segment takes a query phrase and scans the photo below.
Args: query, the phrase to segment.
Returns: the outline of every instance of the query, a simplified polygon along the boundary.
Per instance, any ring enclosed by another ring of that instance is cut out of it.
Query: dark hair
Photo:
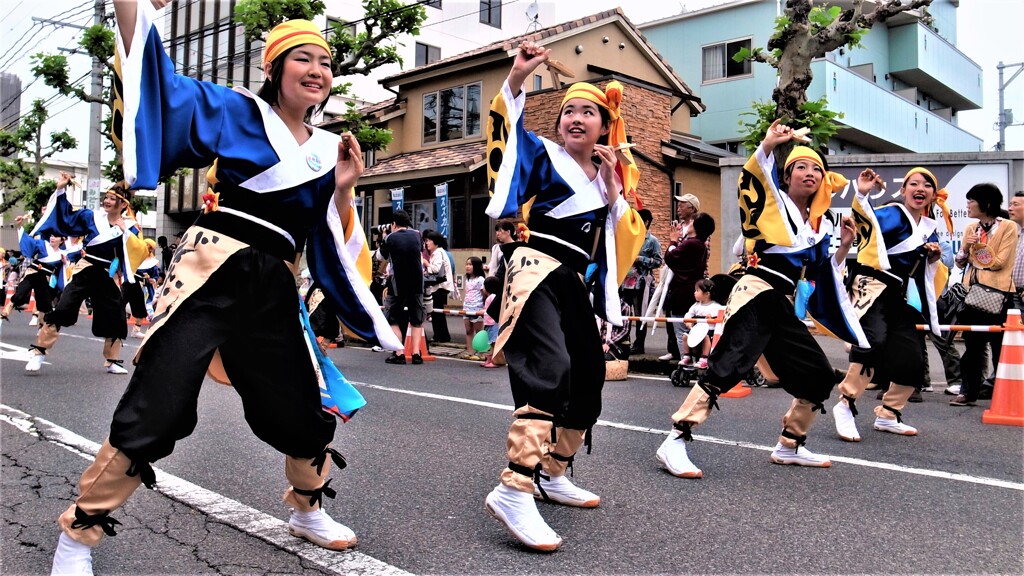
[[[611,122],[610,112],[604,107],[600,105],[596,105],[599,111],[602,122],[602,126],[606,127],[610,126]],[[564,106],[559,109],[558,114],[554,123],[554,129],[557,134]],[[599,137],[597,143],[600,144],[607,144],[608,136],[607,134]]]
[[[785,182],[786,178],[791,176],[794,166],[796,162],[794,162],[785,167],[782,180],[779,185],[783,191],[788,191],[788,186]],[[829,172],[829,166],[824,154],[820,150],[811,149],[817,154],[823,165],[823,172]]]
[[[481,258],[474,256],[467,258],[467,262],[471,264],[472,268],[472,277],[484,277],[483,264]]]
[[[700,211],[694,219],[692,224],[696,237],[704,242],[715,232],[716,227],[714,218],[706,213]]]
[[[157,238],[157,242],[158,246],[163,247],[161,248],[166,247],[168,245],[166,236],[160,236]]]
[[[696,283],[695,287],[705,293],[711,294],[716,284],[710,279],[705,278],[701,280]]]
[[[1018,191],[1014,193],[1014,197],[1024,197],[1024,191]]]
[[[428,239],[432,241],[437,247],[444,249],[448,248],[447,240],[443,235],[436,231],[432,230],[428,230],[423,233],[424,240]]]
[[[975,200],[982,212],[990,217],[996,217],[1000,215],[1003,198],[1001,191],[994,183],[982,183],[974,185],[967,193],[965,197],[969,200]]]
[[[393,211],[392,215],[393,223],[398,226],[407,228],[411,226],[411,219],[409,213],[402,209]]]
[[[271,63],[271,68],[269,76],[265,80],[257,94],[258,97],[271,105],[277,105],[280,93],[284,66],[282,64],[287,56],[292,51],[299,46],[293,46],[276,57]],[[309,107],[306,112],[304,118],[306,122],[310,121],[314,113],[318,114],[323,111],[330,98],[330,94],[318,105]]]
[[[650,210],[644,208],[637,211],[642,221],[646,223],[653,223],[653,216]]]
[[[501,281],[495,276],[487,276],[484,280],[484,289],[490,294],[496,294],[501,288]]]
[[[514,240],[516,237],[516,226],[512,221],[508,220],[503,220],[496,223],[494,229],[496,232],[500,230],[504,230],[508,232]]]

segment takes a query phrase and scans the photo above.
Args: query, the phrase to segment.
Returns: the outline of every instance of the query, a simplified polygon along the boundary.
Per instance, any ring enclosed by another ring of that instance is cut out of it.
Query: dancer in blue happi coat
[[[295,19],[274,27],[265,40],[262,65],[267,78],[258,95],[178,75],[163,48],[149,1],[118,0],[114,6],[118,29],[115,131],[121,142],[126,180],[133,188],[150,189],[178,168],[209,166],[210,191],[203,195],[204,211],[181,239],[158,297],[154,320],[137,355],[133,376],[114,414],[109,437],[82,478],[79,498],[58,520],[63,531],[53,567],[80,573],[91,563],[89,549],[114,530],[111,515],[141,483],[155,482],[150,463],[172,454],[176,442],[190,435],[196,424],[196,405],[205,375],[234,386],[243,403],[247,424],[259,438],[285,455],[285,503],[291,510],[288,532],[331,550],[349,549],[357,542],[353,531],[329,517],[321,506],[323,497],[336,495],[328,480],[331,460],[340,467],[345,461],[331,447],[338,413],[345,419],[366,402],[349,386],[354,397],[341,403],[325,381],[340,383],[335,368],[317,349],[296,288],[297,262],[304,249],[313,279],[336,306],[346,329],[370,342],[396,351],[402,348],[370,292],[371,259],[354,205],[354,187],[363,170],[360,146],[352,135],[339,136],[310,126],[310,116],[325,106],[333,81],[332,52],[315,23]]]

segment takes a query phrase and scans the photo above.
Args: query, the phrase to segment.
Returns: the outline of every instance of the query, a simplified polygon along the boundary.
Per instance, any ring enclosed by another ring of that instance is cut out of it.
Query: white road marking
[[[335,552],[325,549],[303,540],[289,535],[286,522],[216,493],[174,476],[155,467],[157,482],[154,489],[170,498],[202,512],[214,519],[296,555],[330,573],[341,575],[372,575],[407,576],[412,574],[356,551]],[[39,437],[86,459],[92,461],[100,445],[44,419],[35,417],[13,408],[0,404],[0,421],[10,424],[23,432]]]
[[[1015,490],[1024,491],[1024,483],[943,471],[912,467],[841,456],[830,456],[831,461],[872,468],[917,475]],[[385,391],[445,401],[503,410],[510,413],[514,411],[513,406],[417,391],[404,390],[372,384],[352,381],[353,385]],[[746,442],[693,434],[693,440],[762,451],[773,451],[773,447]],[[662,436],[666,435],[666,429],[662,428],[657,429],[603,420],[598,420],[597,425],[607,427]]]

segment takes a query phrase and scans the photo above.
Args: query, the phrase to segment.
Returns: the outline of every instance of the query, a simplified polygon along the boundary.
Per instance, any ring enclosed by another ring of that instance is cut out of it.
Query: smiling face
[[[924,214],[935,199],[936,192],[934,186],[923,174],[915,173],[905,180],[901,189],[905,206],[913,213],[920,214]]]
[[[561,111],[558,124],[558,133],[564,143],[565,148],[571,152],[576,151],[589,154],[600,137],[608,133],[609,129],[603,120],[599,106],[589,100],[582,98],[573,98],[566,102]]]
[[[49,243],[52,248],[59,248],[60,244],[63,242],[64,238],[60,236],[52,235],[49,240]]]
[[[120,215],[124,208],[125,202],[116,195],[110,192],[107,192],[102,199],[101,204],[102,209],[109,215]]]
[[[824,172],[822,168],[813,162],[806,160],[797,160],[791,164],[784,177],[784,181],[787,188],[787,192],[791,198],[807,198],[814,194],[819,188],[824,176]]]
[[[274,66],[283,66],[280,73],[280,85],[277,104],[282,108],[305,111],[312,107],[320,105],[329,95],[332,84],[333,76],[330,54],[320,46],[312,44],[306,44],[295,47],[269,64],[268,76],[272,74]]]

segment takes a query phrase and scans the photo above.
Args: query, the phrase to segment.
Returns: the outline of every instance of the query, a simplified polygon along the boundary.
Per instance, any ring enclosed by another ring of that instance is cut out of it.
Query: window
[[[534,77],[533,87],[534,91],[542,89],[543,85],[543,78],[540,74],[535,74]]]
[[[423,66],[437,61],[441,59],[440,48],[417,42],[415,45],[415,67]]]
[[[751,46],[751,39],[745,39],[709,46],[703,47],[702,70],[702,77],[705,82],[752,74],[751,73],[750,61],[736,62],[731,59],[739,50],[745,48],[749,50]]]
[[[424,94],[423,101],[423,143],[443,142],[481,135],[481,83],[473,83]]]
[[[327,29],[326,38],[329,44],[338,27],[339,28],[347,32],[350,36],[355,37],[357,30],[356,24],[347,22],[347,21],[337,18],[331,17],[327,17]]]
[[[480,22],[497,28],[501,28],[501,0],[480,0]]]

